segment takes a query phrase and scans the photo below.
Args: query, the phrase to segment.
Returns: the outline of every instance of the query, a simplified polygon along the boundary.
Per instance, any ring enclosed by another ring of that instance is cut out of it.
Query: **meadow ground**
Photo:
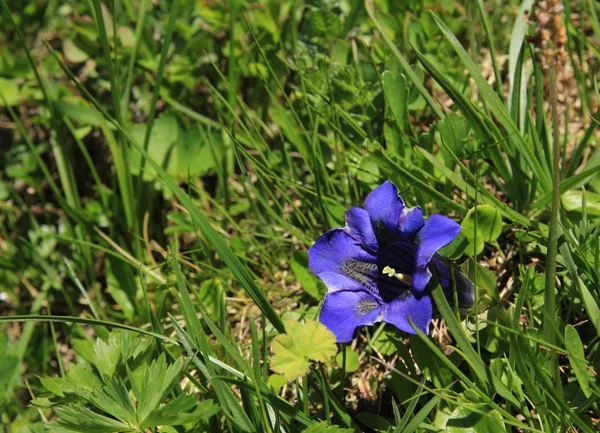
[[[599,1],[311,0],[108,0],[104,1],[0,0],[0,432],[304,432],[308,433],[391,432],[595,432],[600,428],[600,295],[600,178],[598,64],[600,49]]]

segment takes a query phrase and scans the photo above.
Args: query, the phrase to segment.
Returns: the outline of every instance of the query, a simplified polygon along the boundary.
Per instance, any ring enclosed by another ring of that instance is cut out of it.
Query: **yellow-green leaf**
[[[73,40],[69,39],[63,40],[63,53],[66,58],[69,62],[76,63],[81,63],[86,61],[90,56],[78,46],[76,44]]]
[[[292,321],[285,321],[286,333],[278,336],[274,339],[272,348],[274,353],[271,363],[272,370],[283,375],[290,381],[307,373],[311,361],[316,361],[327,362],[335,355],[337,350],[335,336],[320,323],[315,321],[310,321],[303,323]]]

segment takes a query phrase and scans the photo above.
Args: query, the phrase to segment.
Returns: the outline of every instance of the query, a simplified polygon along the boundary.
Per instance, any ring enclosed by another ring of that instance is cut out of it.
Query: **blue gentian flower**
[[[427,333],[434,308],[428,289],[428,284],[432,276],[431,267],[435,267],[439,281],[449,301],[453,300],[453,286],[455,282],[460,308],[470,308],[473,303],[473,285],[461,272],[452,272],[452,263],[436,252],[456,238],[461,228],[457,223],[442,215],[432,214],[425,223],[421,207],[407,208],[399,195],[395,185],[387,181],[367,195],[363,208],[353,207],[345,214],[346,228],[327,230],[308,251],[310,270],[324,282],[328,289],[320,315],[320,320],[336,337],[338,342],[349,342],[354,338],[358,328],[382,321],[391,324],[408,333],[415,333],[409,322],[409,317],[417,328]]]

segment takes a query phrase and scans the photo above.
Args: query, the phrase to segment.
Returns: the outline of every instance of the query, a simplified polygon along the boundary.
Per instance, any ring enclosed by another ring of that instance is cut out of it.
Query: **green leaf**
[[[541,185],[544,191],[549,191],[551,187],[549,168],[541,164],[533,149],[519,130],[512,118],[506,107],[482,74],[479,68],[471,58],[462,45],[443,22],[433,13],[432,14],[438,26],[444,35],[451,44],[468,71],[475,82],[480,92],[481,98],[490,110],[505,129],[507,134],[515,145],[516,149],[523,157],[527,162]],[[512,149],[505,149],[509,151]]]
[[[201,133],[195,129],[188,129],[174,111],[169,111],[159,115],[154,124],[148,144],[148,152],[157,163],[170,175],[177,178],[186,179],[190,176],[203,175],[215,169],[216,165],[211,147],[207,141],[209,139],[215,142],[215,146],[219,146],[219,138],[217,134]],[[146,132],[146,124],[134,124],[130,127],[132,136],[139,142],[143,142]],[[142,166],[142,158],[138,152],[130,155],[132,174],[138,174]],[[158,176],[156,170],[144,164],[144,180],[155,180]]]
[[[124,48],[132,48],[135,46],[136,38],[134,33],[131,28],[124,26],[118,26],[117,31],[117,35],[119,40],[121,44]]]
[[[217,321],[220,319],[221,311],[221,305],[225,304],[224,295],[224,291],[220,280],[216,279],[212,279],[203,282],[200,286],[197,295],[197,300],[206,314],[210,317],[212,321]]]
[[[298,281],[306,293],[317,300],[321,300],[324,294],[324,290],[321,290],[317,279],[308,268],[308,256],[306,252],[302,251],[296,251],[293,255],[290,265]]]
[[[354,433],[355,430],[347,428],[343,428],[333,425],[331,426],[327,424],[328,423],[324,421],[313,425],[304,430],[303,433]]]
[[[177,164],[168,171],[171,175],[186,179],[186,181],[188,176],[195,176],[204,175],[214,170],[216,165],[213,153],[210,146],[205,137],[212,141],[214,146],[222,145],[219,135],[208,131],[204,134],[200,134],[197,130],[193,129],[182,131],[182,135],[175,147]]]
[[[465,149],[465,145],[468,139],[470,132],[470,128],[468,123],[463,117],[456,113],[450,113],[443,119],[437,125],[439,133],[444,141],[452,151],[455,154],[459,157],[463,157],[466,153],[473,149]]]
[[[407,116],[408,95],[406,86],[407,86],[405,75],[388,71],[384,71],[381,78],[386,101],[394,117],[401,129],[404,122]]]
[[[501,416],[497,411],[491,410],[487,407],[483,405],[477,405],[477,412],[468,409],[468,407],[460,406],[453,411],[450,418],[447,422],[445,431],[448,433],[484,433],[501,432],[505,431],[505,426]]]
[[[175,381],[182,374],[184,358],[178,358],[174,363],[167,367],[164,352],[159,357],[153,361],[149,367],[147,367],[144,373],[143,384],[140,397],[138,402],[137,415],[140,424],[144,424],[146,420],[157,408],[173,385]]]
[[[296,147],[302,156],[303,160],[308,162],[313,160],[313,152],[297,124],[296,120],[293,115],[283,106],[278,105],[270,108],[269,110],[269,114],[273,122],[279,126],[283,134],[290,143]]]
[[[466,249],[466,253],[470,255],[476,255],[482,252],[484,247],[484,242],[493,242],[497,240],[501,233],[502,229],[502,219],[500,214],[496,208],[490,205],[480,205],[469,210],[461,225],[464,236],[468,239],[470,244]]]
[[[223,409],[229,411],[232,416],[231,419],[236,425],[241,430],[245,432],[254,432],[256,431],[246,413],[239,404],[239,402],[233,394],[232,390],[221,381],[219,377],[214,377],[215,373],[210,363],[204,364],[197,355],[199,349],[195,347],[190,337],[179,325],[175,319],[171,315],[171,321],[179,338],[181,343],[192,360],[204,377],[211,382],[215,390],[218,399]],[[200,337],[200,343],[204,357],[210,355],[210,347],[202,334]]]
[[[419,337],[411,335],[410,337],[410,349],[415,362],[419,367],[425,377],[432,382],[438,388],[443,388],[449,385],[454,378],[453,373],[444,362],[437,357],[432,355],[432,353],[430,349]],[[424,337],[430,340],[431,340],[431,337]]]
[[[359,357],[357,353],[349,347],[346,347],[345,352],[346,350],[346,360],[345,371],[347,374],[357,371],[360,365]],[[337,364],[341,367],[343,364],[343,357],[344,355],[342,351],[336,355],[335,360]]]
[[[309,321],[305,323],[301,323],[294,321],[286,321],[285,325],[287,333],[276,337],[273,342],[273,347],[274,355],[271,362],[271,369],[276,372],[282,374],[290,381],[307,373],[311,360],[315,361],[328,362],[335,354],[337,350],[335,336],[320,323],[315,321]]]
[[[71,39],[65,39],[63,42],[63,53],[65,57],[69,62],[76,63],[81,63],[86,61],[89,57],[89,55],[75,44],[75,42]]]
[[[356,415],[356,419],[363,424],[377,431],[386,431],[390,428],[391,424],[388,420],[376,414],[367,412],[361,412]]]
[[[121,355],[120,350],[115,339],[109,339],[109,342],[107,343],[100,339],[97,339],[94,349],[95,365],[102,376],[113,376]]]
[[[59,419],[50,423],[45,427],[52,431],[69,431],[83,433],[111,433],[136,431],[136,428],[111,418],[94,412],[90,409],[78,404],[68,405],[69,406],[55,408],[55,413]]]
[[[208,400],[198,403],[198,397],[195,395],[183,394],[152,412],[140,426],[144,429],[153,428],[160,425],[180,425],[202,421],[205,422],[211,417],[220,411],[220,407],[212,402],[214,400]]]
[[[284,386],[288,383],[287,379],[283,376],[278,374],[274,374],[270,375],[267,381],[267,385],[268,387],[272,387],[275,391],[275,392],[279,393]]]
[[[378,335],[375,341],[372,342],[373,346],[377,349],[377,351],[383,355],[390,355],[397,352],[395,341],[391,333],[387,331],[384,331]]]
[[[112,376],[105,377],[106,385],[104,388],[90,391],[77,391],[79,395],[99,409],[103,412],[114,417],[128,425],[137,427],[136,414],[136,409],[128,394],[128,391],[123,382],[120,378]]]
[[[105,262],[107,289],[110,294],[121,308],[128,321],[133,321],[135,311],[137,283],[131,266],[118,258],[107,254]]]
[[[382,82],[386,103],[386,121],[384,125],[384,133],[387,148],[391,155],[397,154],[402,157],[406,157],[411,145],[409,141],[407,132],[408,104],[408,94],[406,77],[402,74],[396,73],[389,71],[385,71],[382,75]]]
[[[80,362],[77,364],[71,364],[65,377],[39,377],[40,381],[45,388],[50,392],[58,396],[63,397],[67,394],[71,393],[75,393],[77,389],[89,390],[102,387],[102,382],[95,374],[90,364],[86,362]]]
[[[153,124],[152,134],[148,143],[148,153],[164,170],[171,174],[176,166],[177,163],[174,148],[175,143],[181,138],[181,131],[176,116],[170,112],[160,114]],[[134,124],[129,128],[134,139],[138,142],[143,142],[146,131],[146,124]],[[142,156],[138,153],[132,153],[130,157],[131,159],[131,172],[135,175],[139,174],[141,167]],[[149,167],[144,167],[144,180],[152,180],[156,178],[156,171]]]
[[[359,181],[371,186],[376,186],[379,181],[380,177],[379,166],[378,166],[376,158],[371,155],[364,155],[360,160],[357,169],[357,178]]]
[[[492,375],[486,364],[472,346],[462,327],[450,306],[441,286],[438,284],[431,292],[436,307],[442,317],[445,321],[449,331],[456,341],[461,351],[461,355],[471,368],[477,377],[484,389],[493,390],[516,407],[522,406],[512,393],[500,381],[496,376]],[[416,330],[418,336],[424,340],[428,339],[420,330]],[[430,346],[429,341],[423,341]],[[454,370],[455,374],[459,371]],[[444,357],[441,361],[445,361]]]
[[[592,394],[589,383],[590,379],[590,375],[587,369],[583,344],[577,331],[574,326],[568,324],[565,328],[565,346],[571,366],[583,393],[588,398],[590,398]]]
[[[474,283],[479,295],[479,308],[482,305],[489,305],[493,303],[497,303],[499,299],[499,295],[497,287],[497,282],[495,274],[489,269],[484,267],[472,258],[470,258],[461,265],[461,272],[470,280]]]
[[[105,123],[101,113],[96,108],[92,107],[83,99],[76,97],[70,97],[56,102],[54,106],[59,113],[64,116],[77,122],[82,125],[100,126]]]
[[[16,79],[12,79],[0,78],[0,106],[4,106],[6,105],[13,106],[19,104],[21,100],[20,91],[19,87],[17,83]]]
[[[561,196],[561,202],[566,211],[580,212],[581,214],[583,207],[584,193],[581,191],[569,191]],[[600,194],[588,191],[585,191],[585,204],[588,215],[600,216]]]
[[[510,94],[508,100],[513,101],[519,99],[521,100],[521,105],[526,106],[522,102],[526,95],[527,88],[524,86],[520,89],[521,95],[512,95],[515,91],[514,84],[518,79],[516,73],[523,73],[522,81],[525,82],[525,73],[518,68],[520,54],[522,50],[523,44],[530,24],[528,20],[528,13],[532,10],[533,0],[524,0],[521,4],[518,14],[515,18],[513,27],[510,38],[509,53],[509,72],[508,76],[510,81]]]

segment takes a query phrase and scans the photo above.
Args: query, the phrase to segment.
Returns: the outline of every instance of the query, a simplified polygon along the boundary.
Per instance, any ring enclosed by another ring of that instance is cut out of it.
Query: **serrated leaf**
[[[60,428],[65,429],[68,431],[83,433],[111,433],[135,431],[136,428],[106,416],[98,414],[87,408],[78,404],[55,408],[55,412],[59,419],[50,423],[45,427],[53,431],[61,431]]]
[[[182,394],[173,400],[153,411],[143,423],[141,427],[145,429],[153,428],[160,425],[180,425],[202,421],[208,421],[208,419],[220,411],[220,407],[209,400],[198,403],[198,397],[194,395]]]
[[[320,323],[315,321],[310,321],[303,323],[292,321],[285,321],[286,333],[276,337],[273,342],[273,347],[274,355],[271,362],[271,369],[276,372],[282,374],[290,381],[307,373],[311,361],[315,361],[328,362],[335,354],[337,349],[335,336]]]
[[[111,415],[126,424],[132,426],[137,426],[136,415],[136,409],[128,394],[128,391],[121,379],[116,377],[105,377],[106,385],[103,389],[97,389],[87,392],[78,391],[78,394],[103,412]]]
[[[81,362],[77,364],[71,364],[65,377],[39,377],[40,381],[45,388],[53,394],[62,397],[70,393],[75,393],[77,388],[88,390],[101,387],[102,383],[96,375],[89,364],[85,362]]]
[[[97,339],[94,349],[95,365],[102,376],[112,376],[114,373],[120,357],[120,350],[115,340],[111,340],[107,343],[100,339]]]
[[[183,369],[183,358],[179,358],[167,368],[164,352],[159,357],[152,362],[150,366],[146,368],[143,381],[144,386],[142,387],[140,398],[138,402],[138,419],[142,425],[146,420],[159,405],[173,385],[175,380],[179,377]]]

